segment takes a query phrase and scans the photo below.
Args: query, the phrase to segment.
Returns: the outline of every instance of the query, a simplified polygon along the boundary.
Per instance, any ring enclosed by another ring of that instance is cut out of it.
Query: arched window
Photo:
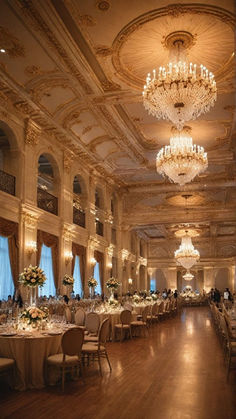
[[[86,226],[86,217],[85,213],[86,201],[86,193],[83,179],[78,175],[77,174],[74,178],[73,185],[73,223],[78,225],[81,227],[85,228]]]
[[[80,296],[80,298],[83,294],[82,282],[81,277],[80,262],[80,258],[77,254],[75,257],[75,262],[73,276],[75,280],[73,287],[74,292],[75,294],[79,294]]]
[[[40,264],[39,264],[41,269],[43,269],[47,279],[44,284],[42,291],[42,294],[47,296],[48,298],[51,294],[51,296],[55,296],[56,292],[56,290],[54,280],[53,266],[52,255],[52,251],[51,247],[47,247],[44,243],[42,246]]]
[[[101,281],[100,274],[100,266],[99,262],[96,262],[95,266],[94,267],[94,277],[97,281],[98,284],[95,291],[97,291],[95,292],[101,295],[102,293]]]
[[[58,197],[57,199],[58,191],[58,185],[59,179],[55,175],[52,164],[50,160],[50,156],[45,154],[41,154],[39,158],[38,163],[38,178],[37,199],[37,203],[38,207],[42,209],[55,215],[58,215]]]
[[[13,296],[14,290],[14,286],[12,274],[11,269],[9,254],[8,239],[7,237],[0,236],[0,268],[1,266],[0,273],[0,300],[7,300],[8,296],[9,295]]]

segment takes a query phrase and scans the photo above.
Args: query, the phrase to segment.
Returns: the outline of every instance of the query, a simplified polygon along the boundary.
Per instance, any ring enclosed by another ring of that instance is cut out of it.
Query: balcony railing
[[[73,223],[81,227],[85,228],[85,211],[84,211],[80,209],[76,209],[78,208],[73,207]]]
[[[38,207],[42,209],[55,215],[58,215],[58,198],[47,192],[47,191],[40,188],[37,188],[37,203]]]
[[[12,195],[15,196],[15,176],[9,174],[1,170],[0,171],[0,190]]]
[[[103,223],[98,220],[96,220],[96,234],[102,236],[103,236]]]

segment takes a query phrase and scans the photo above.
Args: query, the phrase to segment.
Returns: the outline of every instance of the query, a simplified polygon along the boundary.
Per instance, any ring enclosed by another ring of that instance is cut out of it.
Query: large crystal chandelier
[[[185,126],[181,132],[176,128],[172,126],[172,136],[170,139],[170,145],[164,147],[157,153],[156,164],[157,172],[168,177],[172,182],[177,183],[182,186],[186,183],[191,182],[195,177],[197,175],[205,171],[208,165],[207,154],[204,150],[204,148],[192,143],[191,131],[190,127]]]
[[[199,260],[200,256],[199,252],[194,247],[192,243],[191,237],[187,234],[186,235],[182,237],[182,239],[180,247],[175,252],[175,258],[178,263],[182,265],[185,269],[189,269]]]
[[[189,63],[187,59],[187,53],[189,49],[194,43],[194,38],[189,32],[174,32],[165,38],[165,46],[169,49],[170,55],[170,60],[166,67],[159,67],[159,71],[153,70],[153,76],[148,72],[143,92],[143,103],[148,112],[160,119],[170,120],[178,129],[182,129],[186,121],[193,120],[199,116],[209,111],[215,104],[217,91],[214,76],[206,67],[202,65],[198,68],[196,64]]]
[[[188,269],[187,271],[183,276],[184,280],[191,281],[194,277],[193,273],[192,275],[191,273]]]

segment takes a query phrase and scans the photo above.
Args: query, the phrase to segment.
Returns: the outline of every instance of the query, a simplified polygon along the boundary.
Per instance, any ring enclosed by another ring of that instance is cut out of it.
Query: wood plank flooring
[[[108,351],[113,370],[111,375],[105,361],[103,361],[103,378],[99,376],[96,364],[89,367],[85,372],[85,385],[80,381],[66,383],[65,394],[61,393],[60,387],[51,387],[40,390],[21,392],[10,391],[1,385],[0,392],[0,418],[25,418],[42,419],[46,418],[75,419],[176,419],[236,419],[236,373],[232,372],[228,384],[226,380],[226,370],[220,345],[211,321],[211,316],[207,307],[192,307],[183,309],[182,314],[151,327],[148,338],[135,338],[129,341],[108,344]]]

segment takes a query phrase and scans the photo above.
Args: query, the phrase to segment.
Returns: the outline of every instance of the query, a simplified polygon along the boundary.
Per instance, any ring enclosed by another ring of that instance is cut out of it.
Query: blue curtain
[[[152,291],[156,291],[156,280],[155,279],[151,279],[150,282],[150,290]]]
[[[47,280],[46,280],[42,290],[42,295],[46,295],[47,297],[56,295],[56,290],[54,282],[53,264],[52,259],[52,253],[51,248],[43,244],[42,247],[40,265],[39,263],[41,270],[42,268],[46,276]]]
[[[74,268],[73,277],[75,280],[73,287],[74,293],[75,295],[78,294],[80,295],[80,298],[83,294],[82,283],[81,279],[80,264],[80,259],[78,255],[76,255],[75,259],[75,263]]]
[[[94,269],[94,277],[97,281],[98,284],[95,290],[96,293],[101,295],[102,291],[101,287],[100,274],[99,266],[99,262],[96,262]]]
[[[0,300],[7,300],[8,296],[9,295],[13,296],[14,290],[14,284],[11,269],[9,255],[8,238],[6,237],[0,236]]]

